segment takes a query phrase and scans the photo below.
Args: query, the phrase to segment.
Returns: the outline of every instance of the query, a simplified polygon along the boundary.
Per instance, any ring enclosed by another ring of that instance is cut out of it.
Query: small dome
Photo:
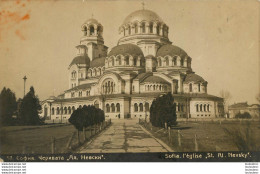
[[[88,56],[86,55],[82,56],[78,56],[73,59],[70,65],[71,66],[75,64],[89,64],[90,60]]]
[[[85,20],[85,24],[99,24],[99,23],[96,19],[92,18],[90,20],[89,18],[86,22]]]
[[[189,73],[191,74],[187,74],[185,78],[184,83],[194,82],[197,83],[201,83],[206,82],[202,77],[194,73]]]
[[[105,66],[105,57],[101,57],[103,58],[96,58],[90,62],[90,67],[101,67]]]
[[[133,55],[142,55],[143,57],[143,53],[142,51],[137,45],[131,44],[123,44],[121,45],[120,45],[113,47],[111,51],[109,52],[108,56],[117,55],[121,54],[124,55],[128,54]]]
[[[149,10],[140,10],[136,11],[132,13],[126,17],[123,23],[123,25],[136,22],[136,21],[140,22],[145,21],[150,22],[152,21],[163,22],[161,18],[154,12]]]
[[[145,78],[143,82],[157,83],[164,84],[169,84],[169,82],[168,82],[164,79],[160,77],[154,76],[150,76],[146,78],[146,80]]]
[[[168,45],[164,45],[159,48],[156,55],[157,57],[160,56],[164,57],[164,56],[168,55],[173,56],[177,56],[175,55],[182,57],[182,56],[186,56],[188,54],[185,51],[178,47],[173,45],[167,44]]]

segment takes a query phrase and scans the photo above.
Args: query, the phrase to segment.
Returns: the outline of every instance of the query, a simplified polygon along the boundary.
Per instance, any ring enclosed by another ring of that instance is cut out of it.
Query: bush
[[[97,124],[99,124],[105,120],[105,116],[103,110],[99,109],[100,108],[96,108],[93,106],[84,106],[83,108],[79,108],[73,112],[70,118],[69,117],[69,122],[75,126],[75,128],[79,131],[83,131],[83,127],[86,127],[84,128]]]
[[[251,118],[251,115],[247,112],[246,112],[242,114],[240,113],[236,114],[235,118],[249,119]]]
[[[150,122],[151,122],[153,126],[160,127],[164,127],[164,126],[166,122],[168,126],[175,125],[177,124],[176,119],[177,119],[176,112],[176,104],[174,103],[174,99],[171,93],[168,93],[157,98],[153,101],[150,110]]]

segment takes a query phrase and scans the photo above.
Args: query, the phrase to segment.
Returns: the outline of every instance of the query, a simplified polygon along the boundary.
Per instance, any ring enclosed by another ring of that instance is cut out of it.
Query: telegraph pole
[[[25,75],[23,79],[24,81],[24,97],[25,95],[25,86],[27,78]]]

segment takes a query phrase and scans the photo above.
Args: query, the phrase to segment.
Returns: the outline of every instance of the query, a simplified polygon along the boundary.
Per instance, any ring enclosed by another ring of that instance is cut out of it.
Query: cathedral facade
[[[154,99],[161,95],[169,92],[173,95],[178,118],[215,118],[224,116],[223,99],[207,93],[207,81],[193,71],[191,66],[192,58],[182,49],[172,44],[168,37],[169,28],[155,12],[143,9],[134,12],[127,16],[119,28],[120,38],[117,45],[108,52],[108,47],[104,45],[103,30],[103,25],[93,18],[86,21],[81,27],[83,35],[78,46],[76,46],[77,54],[68,67],[69,75],[69,84],[68,89],[62,94],[57,97],[52,97],[42,102],[42,116],[49,120],[59,120],[66,121],[74,110],[85,105],[93,105],[104,110],[106,118],[116,119],[121,118],[149,118],[149,109]]]

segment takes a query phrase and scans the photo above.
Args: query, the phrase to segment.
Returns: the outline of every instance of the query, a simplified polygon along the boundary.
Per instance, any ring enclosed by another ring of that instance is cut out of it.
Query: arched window
[[[166,64],[166,66],[169,66],[169,61],[168,56],[165,60]]]
[[[177,59],[176,56],[173,60],[173,63],[175,67],[177,64]]]
[[[106,112],[110,112],[110,108],[109,104],[106,104]]]
[[[200,93],[201,88],[200,90],[201,86],[199,82],[198,86],[198,90]]]
[[[141,26],[142,33],[145,33],[145,23],[142,23]]]
[[[135,26],[135,33],[138,33],[138,27],[136,23]]]
[[[134,111],[137,112],[138,112],[138,106],[136,102],[134,105]]]
[[[118,65],[121,65],[122,64],[121,57],[119,57],[118,60]]]
[[[60,114],[63,114],[63,108],[61,106],[60,110]]]
[[[210,112],[210,105],[208,103],[207,107],[207,111]]]
[[[94,35],[94,26],[90,26],[90,35]]]
[[[137,60],[138,59],[134,58],[134,66],[138,65],[137,64]]]
[[[128,29],[128,34],[131,35],[131,26],[129,26]]]
[[[51,112],[53,116],[54,114],[54,108],[52,108],[52,112]]]
[[[142,112],[143,112],[143,103],[140,103],[139,106],[139,111]]]
[[[75,111],[75,107],[73,105],[72,109],[73,113]]]
[[[68,110],[68,114],[71,114],[71,107],[69,105]]]
[[[67,107],[65,107],[64,110],[64,114],[67,114]]]
[[[199,112],[199,106],[200,105],[196,104],[196,112]]]
[[[207,109],[206,104],[204,104],[204,110],[206,113]]]
[[[112,105],[111,103],[111,108],[112,112],[115,112],[115,107],[114,102]]]
[[[203,106],[204,105],[200,104],[200,109],[201,113],[203,110]]]
[[[56,115],[59,115],[60,114],[60,110],[58,106],[56,109]]]
[[[162,66],[162,63],[160,57],[158,60],[158,66]]]
[[[120,112],[120,104],[118,102],[116,105],[116,111],[119,112]]]
[[[182,113],[184,110],[184,106],[185,105],[181,104],[181,109]]]
[[[95,108],[99,108],[99,102],[96,100],[94,103]]]
[[[154,24],[150,23],[149,28],[149,32],[152,33],[153,33],[153,25]]]
[[[128,65],[129,65],[129,56],[126,56],[125,59],[125,64]]]
[[[184,62],[182,58],[181,60],[181,66],[185,65],[184,64]]]
[[[189,92],[192,92],[192,84],[190,82],[189,87]]]
[[[145,112],[149,112],[149,103],[146,102],[145,105]]]
[[[80,110],[82,107],[82,105],[79,105]]]

